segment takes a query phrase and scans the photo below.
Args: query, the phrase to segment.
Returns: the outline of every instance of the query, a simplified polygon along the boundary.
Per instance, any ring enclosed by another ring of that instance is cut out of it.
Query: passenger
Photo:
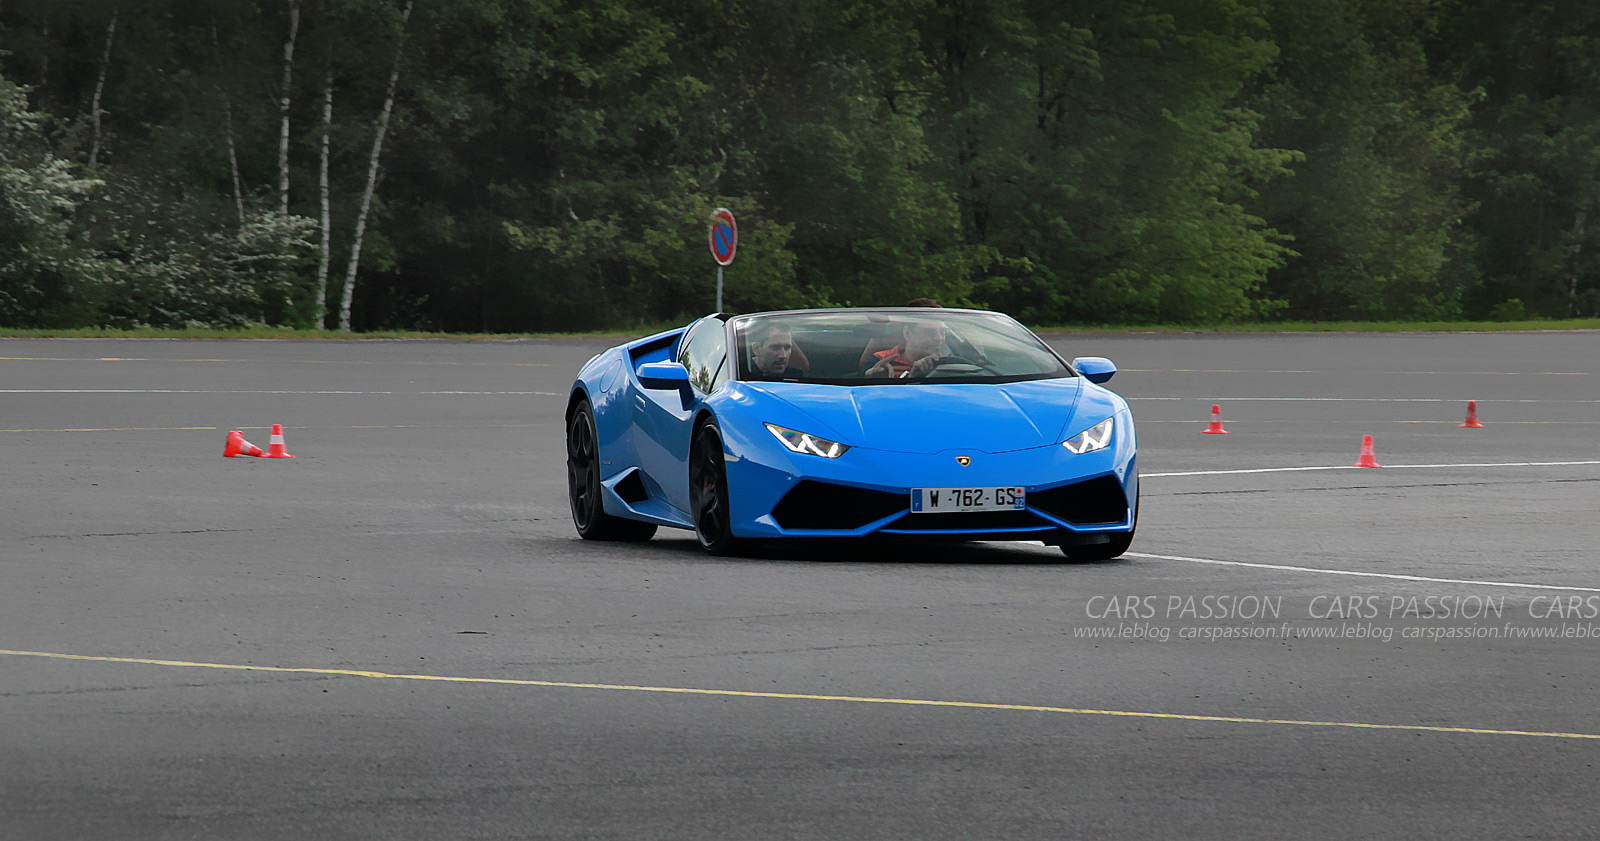
[[[791,364],[795,350],[791,328],[782,322],[762,320],[750,329],[750,349],[751,369],[756,372],[778,377],[799,377],[805,375],[801,368]]]
[[[897,347],[903,340],[903,334],[892,330],[890,334],[871,340],[863,351],[857,366],[857,370],[865,370],[876,363],[879,352]],[[910,307],[943,308],[937,300],[930,298],[916,298],[909,301],[905,306]]]
[[[865,371],[865,376],[879,378],[921,377],[928,375],[937,365],[938,360],[945,355],[945,343],[947,328],[941,322],[931,321],[909,322],[904,329],[904,339],[900,345],[874,354],[877,361]]]

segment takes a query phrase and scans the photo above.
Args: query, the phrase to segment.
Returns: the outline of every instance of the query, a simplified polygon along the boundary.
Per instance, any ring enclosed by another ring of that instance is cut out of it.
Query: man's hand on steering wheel
[[[909,375],[915,377],[922,377],[928,375],[941,364],[951,357],[945,357],[935,353],[917,360],[910,368]]]
[[[986,359],[982,358],[975,360],[964,356],[948,355],[932,355],[917,362],[913,367],[911,373],[915,376],[928,376],[942,366],[951,365],[967,366],[974,371],[981,370],[986,370],[992,373],[999,373],[999,369]]]

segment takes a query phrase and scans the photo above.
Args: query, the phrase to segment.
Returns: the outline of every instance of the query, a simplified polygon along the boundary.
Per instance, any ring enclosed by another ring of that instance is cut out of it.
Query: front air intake
[[[773,509],[773,517],[785,530],[853,530],[908,508],[908,496],[904,493],[892,493],[808,480],[799,483],[787,493]]]
[[[1122,484],[1112,476],[1107,475],[1046,490],[1029,492],[1026,503],[1030,506],[1074,525],[1098,525],[1122,523],[1128,519],[1128,503]]]

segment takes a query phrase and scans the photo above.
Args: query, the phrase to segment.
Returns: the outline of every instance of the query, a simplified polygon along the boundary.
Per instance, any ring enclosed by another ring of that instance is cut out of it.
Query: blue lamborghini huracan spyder
[[[1117,371],[1109,360],[1095,356],[1066,361],[1019,322],[998,313],[958,309],[857,308],[705,316],[686,326],[609,349],[584,364],[572,388],[566,413],[569,497],[576,529],[584,539],[645,541],[661,526],[694,530],[704,548],[714,554],[737,553],[744,540],[888,536],[950,540],[1032,540],[1058,546],[1073,560],[1109,559],[1123,554],[1133,538],[1138,510],[1135,430],[1126,402],[1101,385]]]

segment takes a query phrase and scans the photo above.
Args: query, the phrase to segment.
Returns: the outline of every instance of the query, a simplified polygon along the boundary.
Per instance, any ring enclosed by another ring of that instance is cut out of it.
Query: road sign
[[[712,255],[718,266],[726,266],[732,263],[735,257],[737,248],[737,230],[734,218],[731,212],[724,208],[717,208],[713,213],[710,228],[709,242]]]

